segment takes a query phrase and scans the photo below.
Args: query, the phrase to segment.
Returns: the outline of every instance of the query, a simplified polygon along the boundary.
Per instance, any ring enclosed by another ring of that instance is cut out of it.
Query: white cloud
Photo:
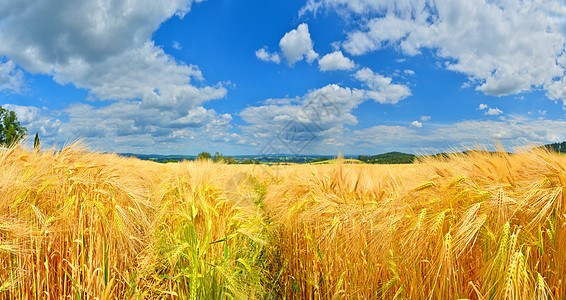
[[[296,120],[301,123],[316,131],[324,131],[331,127],[341,124],[349,124],[353,125],[357,124],[357,118],[351,114],[352,110],[364,101],[364,92],[360,90],[341,87],[332,83],[322,88],[310,91],[299,99],[289,99],[289,101],[281,101],[275,102],[269,101],[267,105],[247,107],[239,114],[246,123],[264,126],[274,126],[274,128],[282,127],[288,122],[292,120]],[[271,132],[263,132],[263,134],[271,134]]]
[[[49,115],[44,108],[41,108],[33,106],[26,106],[11,104],[6,104],[2,106],[15,112],[22,126],[26,127],[28,131],[27,133],[31,135],[38,133],[42,142],[47,141],[51,143],[61,135],[59,130],[62,123],[57,115]],[[61,139],[60,144],[66,143],[66,139]]]
[[[376,18],[372,19],[365,25],[367,31],[355,31],[349,34],[348,40],[343,45],[345,50],[354,55],[361,55],[371,51],[378,50],[390,44],[407,37],[410,33],[418,28],[413,19],[405,20],[397,17],[391,14],[387,14],[384,18]],[[416,54],[416,52],[412,52],[409,54]]]
[[[352,70],[357,67],[354,62],[348,58],[343,56],[342,51],[336,51],[326,55],[319,60],[319,68],[321,71],[344,70]]]
[[[18,119],[21,123],[31,123],[38,120],[39,118],[41,109],[37,107],[29,106],[25,106],[10,104],[7,104],[3,105],[4,108],[15,112]]]
[[[301,154],[304,147],[308,145],[311,153],[315,153],[314,148],[328,144],[329,140],[341,135],[345,125],[354,125],[358,123],[357,119],[352,113],[353,109],[365,100],[363,91],[331,84],[318,89],[310,91],[301,97],[276,102],[270,101],[265,105],[249,107],[240,112],[240,117],[248,124],[239,127],[245,134],[245,143],[260,148],[266,146],[269,142],[269,147],[274,147],[278,153],[292,153]],[[328,151],[328,147],[321,150]]]
[[[75,103],[63,111],[70,120],[62,125],[66,134],[78,134],[89,137],[98,137],[121,136],[138,135],[151,136],[157,139],[168,137],[174,130],[185,129],[191,131],[222,120],[221,125],[229,125],[231,115],[219,115],[213,110],[197,107],[191,109],[186,112],[182,112],[175,110],[160,110],[156,108],[144,108],[140,101],[122,101],[98,108],[87,104]]]
[[[407,147],[411,148],[416,146],[415,143],[420,143],[423,137],[417,133],[419,132],[414,128],[403,126],[376,125],[374,126],[358,130],[353,130],[350,135],[349,134],[347,143],[352,145],[353,147],[381,149],[391,147],[387,150],[393,150],[397,149],[401,151],[407,149]]]
[[[263,47],[255,52],[256,57],[261,60],[267,62],[273,62],[277,64],[281,63],[280,62],[280,57],[278,53],[270,53],[267,51],[267,47]]]
[[[379,0],[308,0],[304,7],[300,10],[300,14],[304,14],[309,11],[315,13],[324,8],[334,9],[339,13],[343,15],[347,15],[352,13],[357,14],[363,14],[375,12],[380,13],[391,11],[407,14],[413,11],[420,11],[426,9],[426,5],[431,1],[425,0],[409,0],[401,1]]]
[[[341,43],[338,41],[334,41],[336,42],[332,42],[330,45],[333,51],[338,51],[340,48]]]
[[[172,49],[173,48],[177,50],[182,50],[183,47],[181,45],[178,41],[173,41],[172,45]]]
[[[566,121],[558,120],[536,120],[524,118],[512,118],[504,121],[487,120],[483,121],[473,120],[437,125],[433,127],[418,129],[408,127],[379,125],[359,130],[354,130],[344,136],[344,141],[350,148],[359,150],[368,149],[374,153],[397,150],[398,151],[412,151],[417,153],[428,148],[437,149],[436,152],[445,151],[450,148],[462,146],[474,148],[478,145],[493,145],[494,141],[499,141],[510,150],[517,146],[524,146],[530,143],[548,143],[566,140],[566,133],[563,129],[566,125]]]
[[[311,63],[320,56],[313,50],[313,45],[307,24],[303,23],[296,28],[290,31],[285,34],[281,39],[279,45],[281,49],[283,55],[286,59],[289,66],[294,66],[295,63],[305,58],[308,63]]]
[[[561,141],[566,139],[566,133],[560,130],[561,127],[566,125],[566,122],[558,120],[553,121],[549,120],[535,120],[525,119],[521,120],[512,119],[504,121],[464,121],[456,123],[451,126],[446,126],[438,129],[437,133],[448,138],[454,138],[455,141],[463,141],[470,143],[476,141],[485,141],[493,138],[510,141],[515,140],[526,140],[536,142],[540,141],[545,142]]]
[[[415,74],[416,73],[412,70],[407,69],[409,70],[404,70],[403,72],[408,75],[414,76]]]
[[[15,110],[30,133],[39,132],[42,142],[61,144],[80,137],[87,137],[90,145],[112,151],[129,148],[138,152],[153,151],[167,153],[196,148],[189,141],[194,138],[202,139],[198,146],[217,141],[235,139],[229,131],[231,127],[231,115],[217,113],[201,105],[207,101],[225,97],[227,91],[223,84],[206,85],[201,70],[196,66],[177,61],[151,40],[153,32],[166,20],[174,16],[181,18],[190,10],[192,4],[203,0],[165,0],[161,1],[141,0],[124,1],[114,0],[96,1],[80,0],[76,1],[54,0],[46,2],[21,1],[17,3],[0,4],[0,56],[7,56],[7,61],[0,65],[0,88],[6,86],[5,73],[21,82],[21,71],[15,65],[30,72],[50,75],[59,84],[70,84],[89,90],[89,97],[96,100],[113,100],[113,102],[95,106],[77,103],[57,111],[28,106],[7,105]],[[19,84],[9,84],[14,91],[22,86]],[[172,48],[181,49],[181,45],[173,41]]]
[[[72,1],[56,0],[54,1],[37,3],[32,1],[21,2],[16,5],[1,5],[0,12],[2,23],[0,30],[0,53],[12,58],[25,69],[35,73],[49,73],[73,61],[82,61],[89,64],[94,63],[123,52],[127,49],[142,45],[151,39],[151,35],[162,22],[174,15],[181,17],[190,10],[193,0],[174,0],[154,1],[148,0],[120,1],[116,0],[98,1],[88,1],[84,0]]]
[[[11,59],[4,62],[0,61],[0,91],[11,91],[17,93],[21,93],[24,85],[24,76],[22,71],[16,67],[15,63]]]
[[[497,108],[490,108],[488,105],[484,104],[480,104],[478,108],[480,110],[486,110],[484,114],[487,115],[499,115],[503,113],[503,111]]]
[[[141,99],[145,107],[159,107],[165,109],[177,109],[187,111],[209,100],[223,98],[227,90],[220,84],[213,86],[194,85],[193,81],[203,81],[203,77],[198,67],[178,62],[151,41],[152,33],[159,28],[161,23],[173,16],[183,17],[190,9],[193,0],[166,0],[157,2],[148,0],[120,1],[116,0],[98,1],[81,0],[77,1],[54,0],[50,2],[33,3],[24,1],[16,5],[0,5],[0,18],[2,22],[0,29],[0,54],[9,58],[24,69],[31,72],[52,75],[55,81],[61,84],[71,83],[77,87],[88,89],[92,98],[103,100],[124,100]]]
[[[20,121],[28,130],[28,134],[33,135],[38,132],[43,145],[49,147],[53,145],[61,145],[78,138],[86,138],[89,145],[96,150],[147,153],[186,153],[192,149],[198,150],[207,145],[211,148],[214,143],[232,143],[241,138],[236,134],[230,133],[232,118],[231,114],[219,114],[212,110],[200,106],[191,109],[185,113],[174,110],[160,110],[156,108],[144,108],[141,101],[119,101],[106,106],[98,107],[82,103],[76,103],[58,112],[31,106],[26,106],[6,104],[6,108],[15,111]],[[196,145],[191,140],[199,140]]]
[[[548,98],[566,100],[564,59],[566,23],[566,6],[562,3],[552,0],[503,1],[469,0],[413,0],[399,1],[377,0],[309,0],[300,13],[317,12],[322,9],[332,9],[345,16],[352,15],[361,16],[360,26],[348,34],[348,38],[342,45],[347,52],[354,55],[360,55],[386,47],[392,47],[408,55],[417,55],[424,49],[432,49],[438,57],[446,60],[444,65],[446,69],[462,73],[468,76],[471,86],[488,95],[500,96],[519,93],[539,88],[546,89]]]
[[[562,100],[564,106],[565,105],[566,107],[566,77],[562,77],[560,80],[554,81],[551,83],[547,84],[547,95],[549,99],[554,100]]]
[[[293,153],[297,154],[314,153],[333,153],[327,151],[340,151],[339,147],[346,146],[342,142],[345,132],[349,132],[347,125],[355,125],[359,123],[353,112],[362,102],[372,99],[384,104],[395,103],[410,93],[405,86],[392,84],[390,79],[374,73],[367,68],[361,73],[356,75],[369,89],[354,89],[331,84],[309,92],[301,97],[282,99],[270,99],[261,102],[264,105],[248,107],[238,114],[248,125],[238,126],[245,134],[241,143],[262,148],[269,142],[269,146],[276,148],[278,153]],[[404,93],[398,93],[398,88]],[[350,151],[359,151],[355,149]]]
[[[366,91],[366,96],[382,104],[389,103],[394,104],[411,95],[410,89],[404,85],[392,83],[392,79],[373,72],[370,68],[364,68],[357,71],[354,75],[356,79],[362,82],[370,89]]]
[[[186,111],[209,100],[222,98],[226,95],[227,91],[222,85],[198,87],[192,85],[192,80],[203,81],[202,72],[196,66],[179,64],[171,57],[164,53],[162,49],[154,46],[152,42],[148,42],[138,48],[130,49],[119,55],[111,57],[100,63],[83,65],[79,63],[64,67],[63,72],[54,74],[54,80],[62,84],[71,82],[78,87],[90,89],[90,95],[100,100],[119,100],[142,99],[144,107],[155,107],[163,109],[177,109]]]
[[[423,126],[421,122],[414,120],[416,121],[413,121],[410,125],[410,127],[421,128]]]
[[[488,111],[485,112],[485,115],[499,115],[503,113],[504,112],[497,108],[489,108]]]
[[[431,116],[423,115],[420,119],[425,122],[430,120],[431,118]]]

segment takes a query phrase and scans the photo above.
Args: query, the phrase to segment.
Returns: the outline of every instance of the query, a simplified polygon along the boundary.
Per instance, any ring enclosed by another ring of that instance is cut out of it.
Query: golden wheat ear
[[[109,154],[93,153],[79,143],[51,151],[28,151],[23,147],[12,147],[0,152],[0,264],[0,298],[5,299],[143,299],[168,298],[191,299],[270,299],[277,298],[334,299],[563,299],[565,294],[566,237],[564,193],[566,186],[566,156],[538,148],[516,153],[477,151],[428,158],[411,165],[355,165],[343,163],[322,165],[264,166],[227,165],[203,161],[162,164]]]

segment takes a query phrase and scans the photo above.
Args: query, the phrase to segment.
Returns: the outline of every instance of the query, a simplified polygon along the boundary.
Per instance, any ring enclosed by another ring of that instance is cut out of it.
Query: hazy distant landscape
[[[319,163],[328,163],[336,160],[338,156],[335,157],[327,155],[301,155],[279,154],[271,156],[253,155],[229,156],[235,160],[231,163],[238,164],[246,164],[259,163],[270,164],[293,163]],[[419,159],[423,159],[427,156],[447,157],[455,152],[447,153],[437,153],[425,155],[417,155],[398,152],[389,152],[375,155],[340,155],[341,158],[351,160],[356,163],[383,164],[410,164]],[[140,159],[163,163],[197,160],[199,155],[189,156],[191,155],[170,155],[148,154],[118,153],[120,156],[131,157],[135,157]],[[541,146],[540,147],[559,153],[566,153],[566,142],[554,143]],[[220,155],[210,156],[214,161],[227,163],[224,156]],[[466,154],[467,150],[460,153]]]

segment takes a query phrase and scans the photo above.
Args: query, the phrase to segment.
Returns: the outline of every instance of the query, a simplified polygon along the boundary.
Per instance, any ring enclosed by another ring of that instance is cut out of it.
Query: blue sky
[[[291,1],[227,0],[143,0],[129,1],[107,0],[52,0],[48,1],[19,0],[0,3],[0,105],[15,111],[32,138],[37,131],[45,147],[58,146],[79,139],[96,151],[195,155],[202,151],[230,154],[374,154],[392,151],[416,153],[445,151],[455,147],[470,147],[500,142],[509,149],[529,143],[548,143],[566,140],[566,94],[565,63],[566,5],[563,1],[473,0],[313,0]]]

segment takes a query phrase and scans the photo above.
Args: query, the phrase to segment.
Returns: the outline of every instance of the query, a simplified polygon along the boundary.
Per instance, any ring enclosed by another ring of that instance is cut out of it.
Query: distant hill
[[[244,164],[250,161],[254,162],[257,161],[261,163],[270,164],[290,163],[295,164],[300,164],[315,161],[327,160],[330,158],[319,155],[303,155],[280,154],[276,155],[237,155],[232,157],[236,164]],[[185,160],[194,160],[198,157],[194,155],[170,155],[148,154],[122,153],[118,153],[119,156],[134,157],[144,160],[148,160],[161,163],[166,162],[177,162]],[[343,158],[355,158],[352,156],[346,156]]]
[[[565,142],[559,143],[554,143],[541,146],[545,148],[546,148],[552,151],[554,151],[560,153],[566,153],[566,140]]]
[[[361,161],[354,159],[328,159],[326,160],[320,160],[313,162],[311,161],[310,165],[311,164],[317,165],[322,164],[335,164],[339,163],[350,164],[356,164],[365,163]]]
[[[318,155],[307,156],[285,155],[263,156],[260,155],[256,156],[244,155],[242,156],[234,156],[236,163],[241,163],[246,160],[256,160],[262,163],[272,164],[283,163],[314,163],[321,164],[335,163],[334,159]],[[382,154],[370,156],[360,155],[356,161],[355,156],[347,155],[343,157],[343,161],[349,163],[391,164],[407,164],[412,163],[416,157],[415,155],[398,152],[391,152]],[[148,154],[118,153],[118,155],[129,157],[135,157],[144,160],[148,160],[161,163],[166,162],[176,162],[186,160],[193,160],[197,158],[196,156],[182,155],[170,155]]]
[[[445,152],[429,155],[424,155],[419,157],[423,158],[427,158],[429,157],[441,159],[449,159],[450,157],[463,155],[465,156],[476,153],[486,153],[495,154],[493,155],[500,153],[500,152],[493,151],[475,150],[464,150],[466,151],[456,152]],[[511,155],[514,153],[508,152],[507,153],[507,154]]]
[[[196,159],[196,156],[174,155],[168,155],[148,154],[144,154],[124,153],[118,153],[118,155],[122,156],[131,157],[135,157],[142,160],[148,160],[161,163],[166,162],[171,162],[187,160],[192,160]]]
[[[260,155],[248,155],[234,156],[235,162],[239,164],[244,163],[248,160],[269,164],[288,163],[299,164],[303,163],[322,164],[335,163],[335,160],[327,156],[317,155],[304,155],[304,156],[284,154],[270,156]],[[343,158],[351,163],[386,164],[411,164],[420,156],[399,152],[390,152],[371,156],[365,155],[359,155],[355,161],[355,156],[348,155]],[[149,160],[162,163],[165,162],[174,162],[186,160],[195,160],[197,157],[193,155],[168,155],[148,154],[118,153],[122,156],[135,157],[144,160]],[[545,148],[560,153],[566,153],[566,141],[559,143],[554,143],[541,146],[539,148]],[[455,153],[439,153],[430,156],[440,158],[447,158]],[[474,150],[459,152],[465,155],[475,152]]]
[[[416,157],[416,155],[399,152],[389,152],[387,153],[370,156],[362,155],[358,156],[358,160],[362,161],[366,163],[375,164],[408,164],[413,163]]]

